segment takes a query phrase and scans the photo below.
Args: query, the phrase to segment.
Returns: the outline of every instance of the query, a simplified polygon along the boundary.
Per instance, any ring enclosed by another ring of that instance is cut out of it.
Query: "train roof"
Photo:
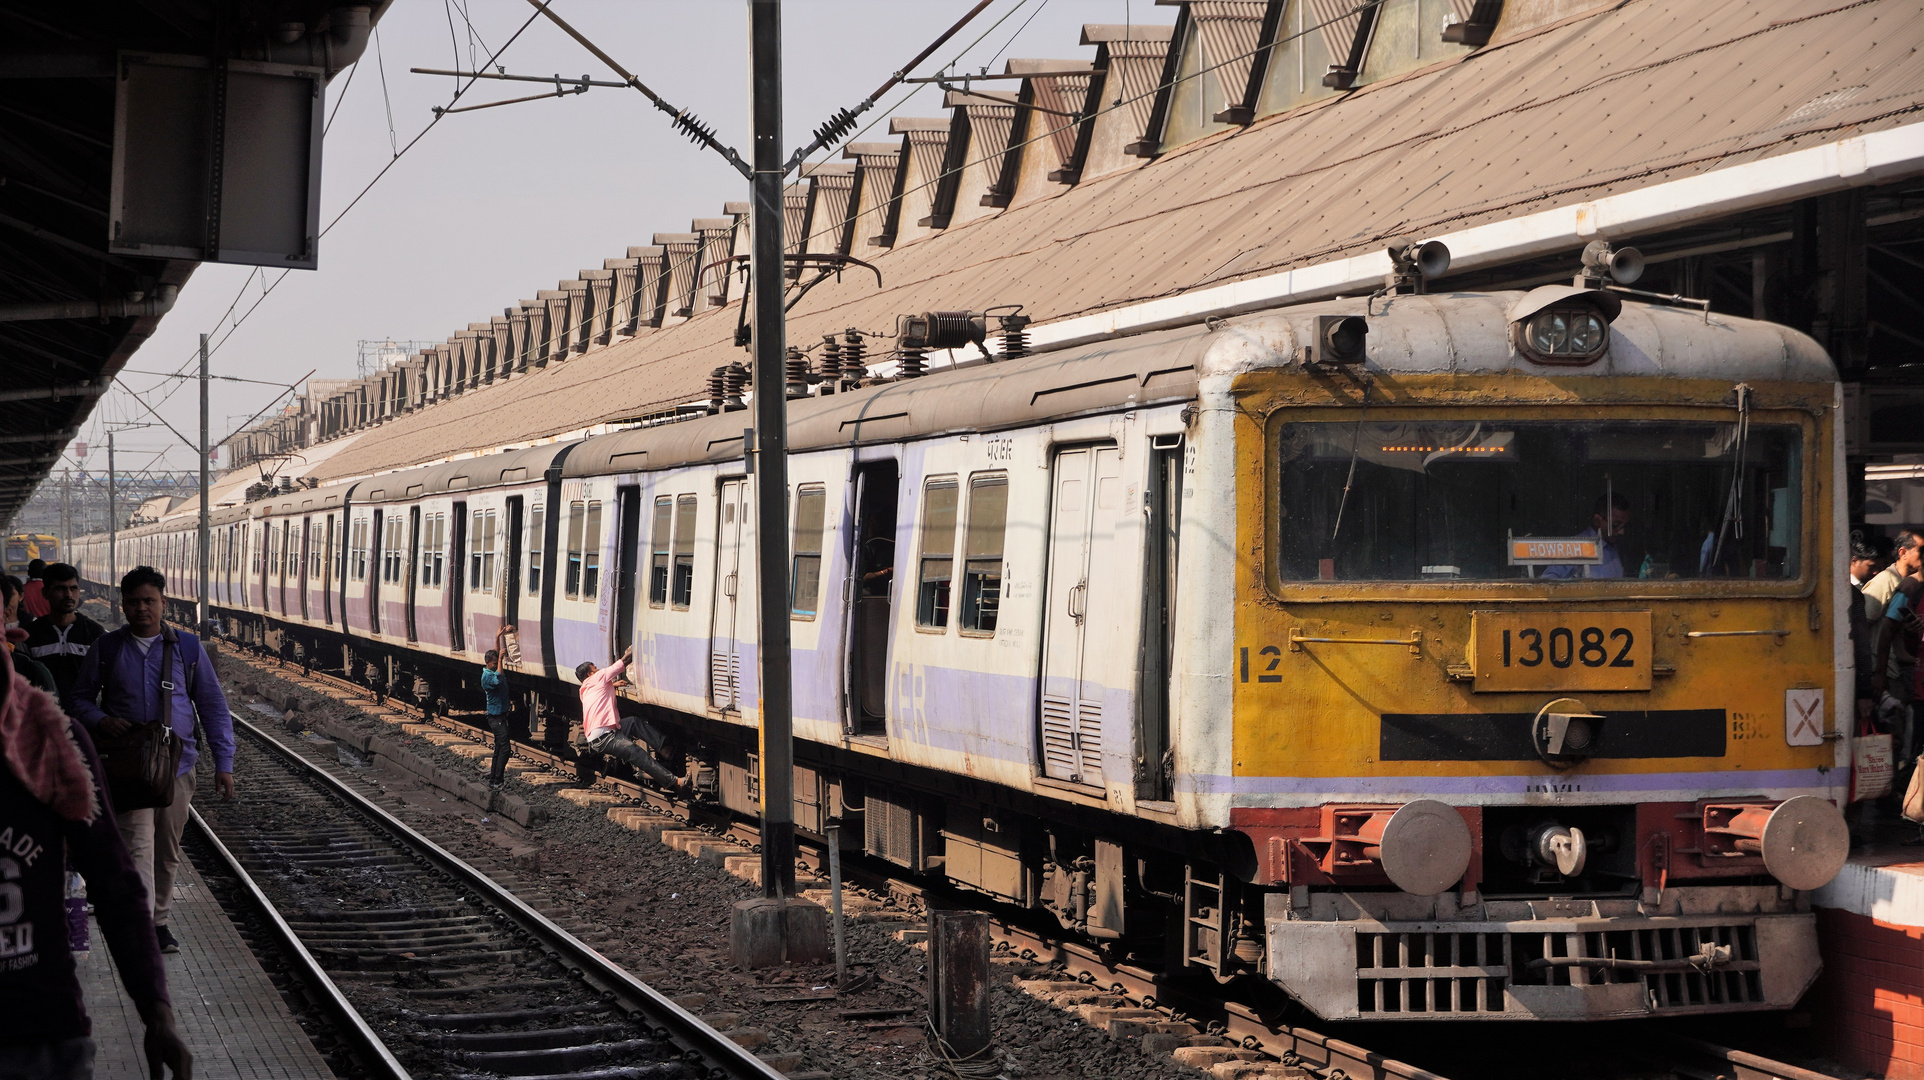
[[[358,504],[403,502],[454,491],[476,490],[540,480],[572,443],[551,443],[493,454],[487,454],[429,466],[378,475],[342,488],[352,487],[354,502]]]

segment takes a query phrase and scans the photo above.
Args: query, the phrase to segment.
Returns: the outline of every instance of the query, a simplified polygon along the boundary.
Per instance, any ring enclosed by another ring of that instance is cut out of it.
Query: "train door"
[[[639,486],[627,486],[617,489],[617,508],[618,514],[616,586],[613,602],[616,606],[614,622],[614,639],[611,655],[618,656],[634,643],[635,623],[638,602],[637,581],[641,534],[640,515],[641,500]]]
[[[373,511],[372,517],[370,543],[372,548],[370,554],[366,593],[370,634],[377,635],[381,633],[381,587],[384,565],[384,512],[378,509]]]
[[[322,566],[322,591],[324,620],[328,625],[332,625],[333,576],[335,572],[335,555],[336,543],[335,516],[330,514],[326,519],[324,556]]]
[[[1173,631],[1177,597],[1177,573],[1183,488],[1184,450],[1181,435],[1155,436],[1151,449],[1149,481],[1145,492],[1145,586],[1139,668],[1141,672],[1135,754],[1136,798],[1148,800],[1172,799],[1170,747],[1170,681],[1173,657]]]
[[[711,702],[716,709],[740,709],[740,644],[737,634],[741,590],[740,575],[743,519],[748,511],[746,480],[729,480],[722,484],[717,522],[716,559],[713,605],[711,609]]]
[[[510,496],[505,501],[506,557],[502,598],[502,624],[517,627],[517,639],[519,631],[519,612],[522,589],[523,526],[524,500],[523,496]]]
[[[300,615],[303,621],[311,621],[309,596],[315,552],[314,547],[314,529],[310,517],[303,517],[300,524],[299,583]]]
[[[405,576],[405,619],[407,639],[410,643],[418,641],[416,613],[416,601],[418,582],[418,569],[421,547],[421,520],[420,507],[409,508],[409,535],[406,564],[403,572]]]
[[[1107,572],[1120,555],[1115,526],[1122,505],[1121,454],[1114,445],[1101,445],[1062,450],[1055,456],[1048,556],[1039,722],[1044,776],[1101,787],[1104,782],[1102,761],[1105,690],[1121,689],[1135,658],[1117,653],[1125,641],[1130,590],[1118,588]]]
[[[465,502],[455,502],[451,511],[451,529],[446,590],[450,650],[457,653],[465,651],[464,626],[468,524]]]
[[[897,461],[891,459],[856,465],[854,480],[855,527],[850,533],[853,546],[846,561],[852,568],[852,579],[844,584],[844,597],[853,597],[847,608],[848,665],[846,728],[850,735],[880,736],[886,733],[887,664],[893,596],[899,476]]]

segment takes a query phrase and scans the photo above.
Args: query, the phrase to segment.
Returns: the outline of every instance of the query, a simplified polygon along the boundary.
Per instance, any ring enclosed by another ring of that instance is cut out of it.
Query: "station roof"
[[[323,32],[352,8],[338,0],[89,0],[75,3],[0,6],[0,244],[0,525],[10,519],[49,471],[113,378],[151,335],[198,264],[193,258],[118,255],[109,251],[118,59],[125,52],[205,57],[234,55],[234,40],[275,37],[254,52],[280,60],[291,29]],[[376,19],[390,0],[366,0],[358,10]]]

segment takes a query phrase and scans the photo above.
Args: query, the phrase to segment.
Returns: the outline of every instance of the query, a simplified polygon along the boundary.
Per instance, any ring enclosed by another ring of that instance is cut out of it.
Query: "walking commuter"
[[[47,615],[49,608],[48,602],[43,593],[43,575],[47,565],[43,560],[35,559],[30,561],[28,569],[28,579],[24,586],[21,609],[26,619],[34,619]]]
[[[0,649],[0,817],[7,855],[0,863],[12,899],[0,914],[0,1077],[91,1080],[96,1047],[68,939],[65,900],[68,865],[82,872],[119,976],[146,1028],[144,1047],[150,1076],[161,1078],[163,1065],[181,1080],[191,1076],[191,1056],[177,1032],[144,888],[104,798],[105,778],[88,734],[14,672],[8,651]]]
[[[71,693],[83,661],[90,648],[105,632],[101,626],[80,612],[80,588],[78,570],[69,564],[56,563],[47,566],[42,576],[49,613],[26,626],[27,638],[23,646],[26,652],[50,671],[63,707],[70,706]]]
[[[659,748],[665,744],[665,737],[657,728],[636,716],[621,717],[618,706],[617,684],[621,682],[633,652],[631,645],[615,663],[606,668],[600,668],[591,661],[584,661],[574,670],[581,684],[583,734],[589,748],[598,753],[620,759],[672,790],[687,791],[688,785],[662,765],[647,748],[636,743],[637,738],[651,747]]]
[[[167,719],[183,747],[170,805],[118,813],[119,828],[152,901],[156,937],[163,952],[178,952],[178,942],[169,928],[173,883],[181,857],[180,840],[195,787],[196,765],[202,749],[212,752],[216,791],[225,802],[234,799],[232,720],[213,665],[195,634],[176,631],[163,623],[165,577],[151,567],[139,566],[124,576],[119,586],[126,625],[99,638],[86,656],[72,694],[71,713],[104,743],[129,734],[135,725]],[[195,729],[197,713],[208,745],[200,746]]]
[[[505,679],[501,671],[507,636],[516,631],[513,626],[504,625],[496,635],[495,647],[485,653],[481,679],[488,725],[494,737],[494,749],[489,776],[489,787],[500,788],[504,784],[506,766],[511,756],[512,741],[510,727],[511,717],[505,685]]]
[[[34,686],[51,694],[58,694],[58,689],[50,670],[19,649],[19,642],[9,633],[4,647],[12,656],[15,669]],[[19,607],[23,592],[19,581],[10,575],[0,575],[0,604],[3,608],[5,629],[11,631],[19,628]]]

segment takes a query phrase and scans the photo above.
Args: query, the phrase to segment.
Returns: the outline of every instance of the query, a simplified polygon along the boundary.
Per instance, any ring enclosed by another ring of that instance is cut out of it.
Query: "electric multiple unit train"
[[[1838,703],[1849,701],[1840,390],[1831,362],[1809,338],[1773,324],[1623,300],[1606,290],[1559,286],[1521,292],[1407,294],[1311,304],[799,398],[789,404],[797,826],[818,843],[836,818],[850,847],[1014,907],[1043,910],[1120,956],[1275,982],[1323,1019],[1607,1018],[1788,1008],[1820,970],[1808,895],[1842,867],[1851,758]],[[294,490],[213,514],[212,605],[232,635],[432,706],[474,695],[480,657],[504,623],[518,628],[512,684],[539,738],[569,738],[575,664],[636,650],[632,705],[672,731],[689,776],[733,812],[758,810],[755,477],[743,467],[742,418],[725,413]],[[96,589],[140,562],[162,567],[183,607],[195,598],[193,517],[120,534],[112,570],[103,536],[79,541],[76,559]]]

